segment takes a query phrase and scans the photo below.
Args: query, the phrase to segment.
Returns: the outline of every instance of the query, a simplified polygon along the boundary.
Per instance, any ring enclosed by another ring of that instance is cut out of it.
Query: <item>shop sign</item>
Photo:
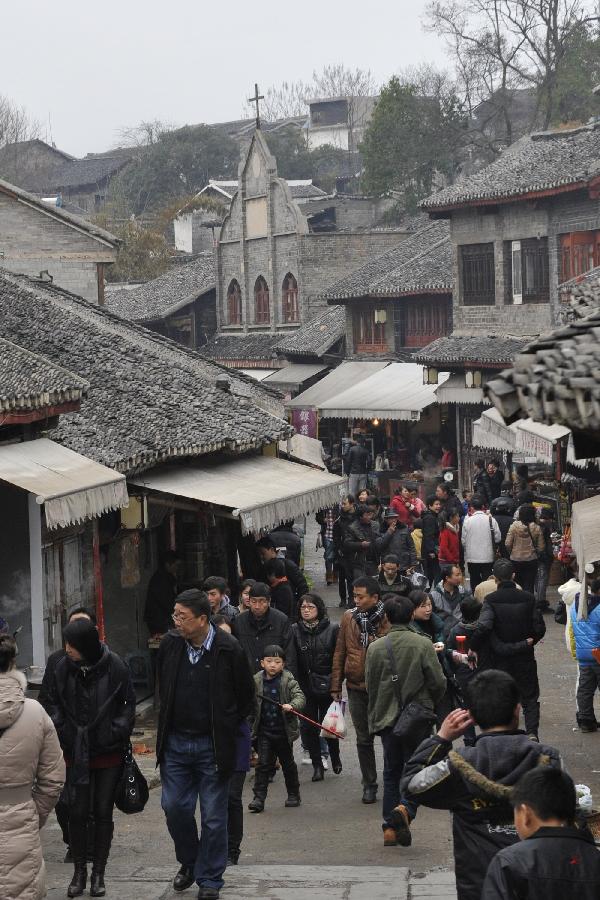
[[[294,409],[292,412],[292,424],[298,434],[313,438],[317,438],[317,414],[316,410],[304,409]]]
[[[534,457],[541,462],[552,464],[554,460],[554,446],[553,442],[525,430],[518,429],[517,436],[517,448],[524,451],[529,455]]]

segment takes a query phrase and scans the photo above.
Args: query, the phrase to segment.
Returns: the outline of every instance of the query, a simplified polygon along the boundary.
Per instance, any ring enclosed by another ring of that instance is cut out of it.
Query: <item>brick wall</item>
[[[53,277],[56,284],[93,302],[98,302],[97,262],[112,263],[116,257],[115,250],[72,227],[44,213],[0,194],[0,265],[14,272],[37,276],[43,270],[47,270]]]

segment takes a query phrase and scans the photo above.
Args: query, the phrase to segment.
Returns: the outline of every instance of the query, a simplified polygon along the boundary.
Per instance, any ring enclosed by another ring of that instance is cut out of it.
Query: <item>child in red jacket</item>
[[[440,515],[440,526],[438,557],[440,564],[445,564],[460,565],[460,517],[458,512],[454,512],[449,515],[443,512]]]

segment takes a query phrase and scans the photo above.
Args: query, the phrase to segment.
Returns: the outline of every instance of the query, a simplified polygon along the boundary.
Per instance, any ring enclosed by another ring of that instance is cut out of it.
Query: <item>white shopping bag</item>
[[[328,729],[333,732],[339,738],[345,738],[347,733],[347,729],[341,705],[338,701],[333,701],[327,711],[322,723],[322,729]],[[332,738],[335,736],[327,731],[321,730],[321,736],[325,738]]]

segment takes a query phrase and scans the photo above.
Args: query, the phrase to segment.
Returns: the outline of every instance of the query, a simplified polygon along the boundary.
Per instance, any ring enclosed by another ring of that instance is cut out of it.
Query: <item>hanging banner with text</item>
[[[298,434],[313,438],[317,438],[317,414],[316,410],[306,409],[294,409],[292,412],[292,424]]]

